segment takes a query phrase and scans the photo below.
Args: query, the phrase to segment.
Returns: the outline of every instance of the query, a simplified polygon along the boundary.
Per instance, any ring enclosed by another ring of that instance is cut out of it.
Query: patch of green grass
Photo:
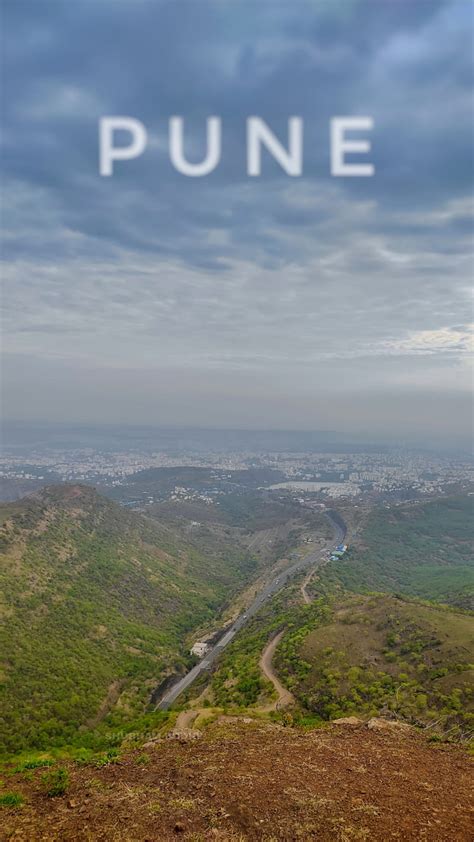
[[[14,772],[19,773],[23,772],[27,770],[33,770],[38,768],[49,767],[54,765],[54,761],[50,759],[32,758],[24,761],[14,768]]]
[[[42,774],[42,782],[45,792],[48,797],[58,797],[62,796],[67,792],[69,785],[69,772],[65,769],[61,768]]]
[[[356,592],[367,592],[371,591],[399,593],[452,604],[461,608],[474,609],[474,587],[473,530],[474,498],[466,495],[440,499],[414,505],[413,504],[374,509],[356,545],[350,548],[343,558],[325,566],[321,572],[321,584],[330,593],[337,587]]]
[[[21,807],[25,803],[25,799],[21,794],[13,792],[6,792],[0,795],[0,807],[9,808],[14,808]]]
[[[118,762],[119,758],[119,754],[117,750],[111,750],[100,757],[94,760],[94,765],[98,768],[110,765]]]

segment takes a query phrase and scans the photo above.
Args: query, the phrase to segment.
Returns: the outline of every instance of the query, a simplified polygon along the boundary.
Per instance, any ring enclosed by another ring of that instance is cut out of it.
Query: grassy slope
[[[211,682],[212,699],[215,704],[224,707],[244,707],[267,703],[272,697],[272,687],[262,674],[259,664],[262,651],[273,636],[283,629],[314,628],[329,617],[328,599],[317,600],[311,605],[303,605],[299,585],[295,584],[286,588],[264,604],[257,614],[226,649],[220,658],[218,668],[214,671]]]
[[[211,683],[215,701],[222,705],[250,705],[262,700],[268,689],[257,665],[265,642],[279,629],[287,629],[274,661],[278,672],[303,703],[303,719],[307,710],[324,719],[352,712],[373,713],[392,708],[406,718],[433,721],[433,717],[441,718],[443,725],[458,722],[464,728],[470,716],[459,716],[459,707],[468,713],[473,708],[468,686],[473,677],[465,665],[474,660],[472,637],[473,619],[466,613],[388,596],[352,597],[372,606],[367,617],[337,623],[338,642],[325,662],[320,653],[333,644],[323,643],[315,657],[305,647],[326,639],[335,600],[341,601],[341,588],[372,591],[381,586],[393,591],[417,591],[419,582],[424,581],[423,596],[436,596],[442,601],[466,601],[465,581],[456,589],[457,577],[465,572],[471,547],[468,498],[455,498],[374,513],[363,536],[364,546],[351,551],[345,558],[326,566],[313,577],[312,589],[315,596],[325,595],[310,606],[302,606],[298,586],[292,587],[266,605],[224,654]],[[373,651],[361,652],[357,647],[366,645],[369,636],[373,638]],[[392,632],[396,636],[391,649],[387,639]],[[430,578],[436,568],[441,568],[443,575]],[[347,663],[342,653],[348,649]],[[392,612],[394,620],[386,620]]]
[[[279,650],[277,664],[280,673],[306,707],[324,719],[351,714],[373,715],[381,711],[391,711],[411,721],[431,722],[441,718],[449,727],[456,723],[464,728],[474,721],[473,665],[474,659],[474,620],[471,614],[386,595],[348,596],[342,603],[334,607],[331,619],[313,629],[309,626],[290,632],[284,639]]]
[[[466,608],[473,608],[474,579],[472,518],[474,497],[460,496],[416,505],[409,505],[375,510],[370,517],[361,537],[342,560],[327,566],[322,576],[322,582],[329,589],[339,586],[356,592],[372,590],[403,593],[427,599],[448,603]]]
[[[89,487],[69,486],[46,489],[37,498],[1,506],[0,520],[3,524],[1,544],[2,594],[0,617],[3,621],[0,669],[0,751],[17,751],[25,747],[41,747],[77,739],[78,729],[94,727],[120,694],[120,703],[106,718],[107,727],[116,727],[142,710],[153,686],[181,660],[179,653],[185,633],[209,616],[255,567],[249,555],[238,551],[205,555],[167,528],[121,508],[99,496]]]

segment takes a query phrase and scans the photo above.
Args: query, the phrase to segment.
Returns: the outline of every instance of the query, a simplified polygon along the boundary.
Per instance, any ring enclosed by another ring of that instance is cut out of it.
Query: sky
[[[472,3],[468,0],[259,0],[3,0],[3,305],[3,401],[8,419],[281,429],[329,429],[395,437],[467,439],[472,423],[471,385],[473,244],[472,235]],[[265,153],[260,179],[246,174],[245,122],[252,115],[259,115],[284,143],[290,115],[304,119],[304,165],[302,177],[289,176]],[[376,168],[373,178],[333,178],[329,167],[329,120],[340,115],[367,115],[373,118],[370,159]],[[116,164],[113,178],[100,177],[98,165],[98,120],[118,113],[144,122],[150,142],[141,158]],[[222,160],[215,171],[203,178],[189,178],[175,171],[169,161],[168,122],[173,114],[184,117],[188,158],[197,161],[205,154],[205,118],[218,114],[223,124]]]

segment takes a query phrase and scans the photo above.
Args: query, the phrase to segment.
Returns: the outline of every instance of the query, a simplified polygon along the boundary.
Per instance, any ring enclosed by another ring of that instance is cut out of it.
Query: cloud
[[[471,322],[472,208],[468,178],[472,166],[470,10],[464,2],[309,2],[251,5],[204,0],[65,3],[59,0],[5,2],[7,97],[3,154],[6,187],[4,205],[5,345],[17,372],[8,384],[12,411],[25,412],[22,395],[35,359],[44,366],[44,408],[39,393],[27,412],[40,412],[54,406],[54,366],[59,391],[65,364],[71,372],[95,369],[110,402],[119,386],[111,372],[143,372],[143,390],[156,388],[168,370],[177,389],[189,389],[190,372],[198,370],[201,391],[209,396],[209,418],[220,401],[215,372],[239,379],[238,396],[249,409],[254,400],[253,377],[293,394],[294,425],[301,425],[297,395],[343,393],[347,384],[400,395],[416,388],[466,391],[465,334],[454,326]],[[303,179],[290,179],[267,157],[261,179],[249,179],[245,172],[245,118],[258,113],[283,139],[288,115],[299,114],[305,119],[305,163]],[[374,179],[332,179],[329,174],[328,123],[333,114],[373,114],[372,156],[377,170]],[[171,169],[166,143],[168,117],[183,114],[190,145],[201,154],[205,116],[220,114],[224,128],[222,164],[208,179],[187,179]],[[145,121],[153,141],[141,159],[119,166],[112,180],[98,177],[97,124],[100,115],[124,113]],[[97,406],[101,389],[88,391],[87,379],[79,378],[80,400],[92,417],[107,411]],[[258,416],[270,424],[274,416],[271,390],[265,390],[267,410]]]
[[[474,348],[474,324],[465,326],[447,327],[436,330],[425,330],[417,331],[405,339],[401,339],[386,343],[386,347],[399,353],[417,354],[453,353],[460,356],[473,354]]]

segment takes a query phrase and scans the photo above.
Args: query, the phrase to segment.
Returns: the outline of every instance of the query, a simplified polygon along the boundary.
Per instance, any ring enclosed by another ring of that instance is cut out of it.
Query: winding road
[[[277,700],[271,706],[275,711],[294,703],[295,699],[289,690],[282,684],[274,670],[272,664],[273,657],[276,649],[285,631],[281,630],[270,642],[263,651],[259,664],[261,670],[266,677],[273,685],[278,695]]]
[[[202,674],[210,671],[213,664],[238,633],[260,609],[264,602],[282,589],[290,579],[307,568],[320,566],[327,557],[328,553],[344,539],[346,530],[342,522],[337,522],[329,511],[325,513],[334,530],[334,543],[329,545],[324,549],[309,554],[291,565],[268,582],[255,597],[250,606],[237,617],[230,627],[204,657],[204,658],[167,690],[157,704],[155,709],[167,710],[180,695]]]

